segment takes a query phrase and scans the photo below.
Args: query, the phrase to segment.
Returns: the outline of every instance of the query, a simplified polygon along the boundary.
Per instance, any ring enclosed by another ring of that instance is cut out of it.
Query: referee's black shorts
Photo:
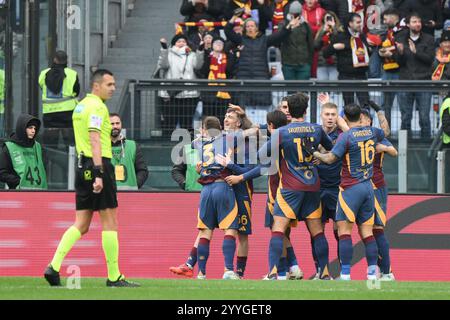
[[[90,210],[95,211],[115,208],[118,206],[117,197],[117,189],[114,168],[109,158],[102,158],[104,171],[103,176],[103,188],[101,192],[97,194],[93,192],[93,185],[94,181],[93,172],[93,163],[92,158],[83,157],[82,168],[77,167],[75,180],[76,202],[76,210]]]

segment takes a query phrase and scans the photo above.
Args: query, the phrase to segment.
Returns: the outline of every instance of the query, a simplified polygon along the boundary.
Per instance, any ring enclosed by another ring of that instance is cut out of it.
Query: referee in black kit
[[[114,168],[111,163],[112,151],[110,136],[112,128],[107,107],[104,102],[113,96],[115,89],[115,81],[113,75],[110,71],[102,69],[96,71],[93,75],[91,83],[92,92],[76,106],[72,116],[78,161],[75,184],[76,196],[76,217],[74,225],[65,232],[59,244],[53,259],[45,271],[45,279],[53,286],[61,285],[59,273],[64,258],[81,236],[88,232],[94,211],[99,211],[102,225],[102,243],[108,271],[108,278],[105,284],[109,287],[136,287],[140,285],[125,280],[124,276],[119,270],[119,253],[117,213],[117,191]]]

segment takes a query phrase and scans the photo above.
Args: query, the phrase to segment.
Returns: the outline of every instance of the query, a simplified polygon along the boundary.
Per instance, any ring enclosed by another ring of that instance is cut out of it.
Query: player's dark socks
[[[288,266],[289,268],[293,266],[298,265],[298,263],[297,258],[295,254],[294,249],[293,247],[288,247],[286,248],[287,256],[287,260]]]
[[[379,259],[378,260],[378,266],[380,267],[380,271],[384,274],[388,274],[391,273],[390,259],[389,248],[389,244],[384,232],[384,230],[380,229],[374,229],[373,231],[376,242],[377,243]]]
[[[338,230],[333,230],[333,232],[335,239],[337,243],[338,245],[339,243],[339,237]],[[340,261],[339,254],[339,244],[337,247],[337,255],[338,261]]]
[[[186,265],[191,266],[189,267],[193,268],[197,262],[197,248],[195,247],[194,246],[191,250],[190,255],[187,260],[186,263]]]
[[[287,258],[285,257],[281,257],[277,268],[278,276],[286,276],[287,270],[288,272]]]
[[[310,237],[311,248],[313,260],[314,262],[316,272],[318,272],[319,268],[319,265],[316,250],[314,243],[314,241],[313,237]]]
[[[236,273],[242,278],[244,275],[246,267],[247,261],[247,257],[242,256],[238,256],[237,259],[237,268]]]
[[[209,256],[210,246],[210,240],[209,240],[205,238],[201,238],[200,237],[197,251],[198,259],[197,258],[199,271],[200,272],[204,275],[206,275],[206,264]]]
[[[341,273],[344,274],[348,275],[350,274],[351,262],[353,253],[352,240],[351,235],[347,234],[339,236],[339,255],[341,263]]]
[[[225,268],[228,270],[234,271],[234,257],[236,250],[236,239],[234,236],[226,235],[224,237],[222,249],[224,257],[225,263]]]
[[[367,262],[369,267],[371,266],[375,266],[377,265],[378,255],[378,250],[377,243],[375,240],[374,236],[370,236],[363,239],[363,241],[365,246],[365,250]]]
[[[329,248],[327,240],[324,233],[322,232],[318,234],[313,238],[313,243],[315,250],[319,269],[319,277],[321,278],[325,277],[329,277],[329,270],[328,266],[329,258]]]
[[[281,232],[272,232],[272,235],[269,248],[269,275],[272,274],[277,273],[277,266],[281,257],[283,249],[283,244],[284,234]]]

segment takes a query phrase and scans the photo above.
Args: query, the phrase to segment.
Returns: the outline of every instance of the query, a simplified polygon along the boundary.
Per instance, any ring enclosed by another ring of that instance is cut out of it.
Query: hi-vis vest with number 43
[[[45,82],[46,76],[50,69],[49,68],[42,71],[39,77],[39,84],[42,89],[42,93],[43,113],[45,114],[57,112],[73,111],[78,103],[76,97],[76,93],[72,90],[75,84],[77,79],[77,72],[69,68],[64,69],[66,76],[64,80],[61,92],[54,93],[50,91]]]
[[[20,178],[20,182],[17,189],[33,189],[44,190],[48,189],[45,169],[43,163],[41,145],[37,142],[35,142],[34,146],[29,148],[23,147],[15,143],[9,141],[4,143],[7,146],[8,150],[14,170]]]

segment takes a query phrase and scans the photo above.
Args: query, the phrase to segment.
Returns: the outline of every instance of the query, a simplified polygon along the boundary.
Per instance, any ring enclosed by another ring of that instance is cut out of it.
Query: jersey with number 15
[[[340,135],[334,147],[331,152],[337,157],[342,159],[341,184],[340,186],[345,189],[354,185],[371,179],[373,175],[373,164],[376,153],[375,147],[377,143],[381,142],[384,138],[384,133],[381,129],[372,127],[355,127]]]
[[[292,122],[274,132],[273,136],[278,134],[280,157],[279,165],[280,171],[280,188],[296,191],[305,191],[314,192],[320,190],[320,181],[316,166],[313,163],[313,157],[303,150],[302,145],[303,140],[307,139],[312,140],[315,147],[322,145],[326,150],[330,150],[333,146],[332,142],[320,125],[306,122]],[[270,144],[275,143],[273,137],[268,144],[268,148],[271,148]]]

